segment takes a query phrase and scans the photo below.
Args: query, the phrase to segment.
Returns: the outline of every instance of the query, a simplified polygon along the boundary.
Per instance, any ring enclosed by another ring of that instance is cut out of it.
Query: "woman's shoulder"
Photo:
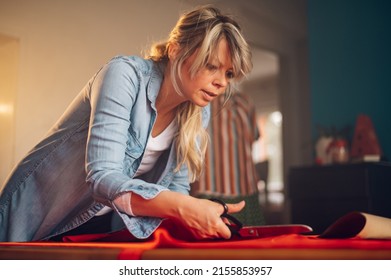
[[[140,71],[145,74],[150,73],[153,66],[153,62],[149,59],[145,59],[141,57],[133,55],[134,56],[118,55],[112,58],[111,58],[109,62],[108,63],[109,65],[113,65],[133,68],[133,69],[137,71]]]

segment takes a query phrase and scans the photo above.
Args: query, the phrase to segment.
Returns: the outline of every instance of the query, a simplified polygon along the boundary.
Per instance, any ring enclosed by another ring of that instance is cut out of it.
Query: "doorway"
[[[253,58],[253,70],[247,80],[242,83],[241,90],[251,98],[255,104],[258,129],[260,133],[260,138],[253,145],[253,160],[260,179],[258,183],[259,198],[264,214],[265,220],[267,224],[279,224],[284,223],[283,218],[283,214],[285,201],[284,188],[282,129],[283,116],[280,106],[280,98],[279,77],[280,73],[279,64],[279,58],[277,54],[257,47],[252,48]]]
[[[15,106],[17,87],[18,67],[19,45],[19,40],[11,37],[0,34],[0,112],[0,160],[0,192],[4,181],[14,165],[14,151],[15,119]]]

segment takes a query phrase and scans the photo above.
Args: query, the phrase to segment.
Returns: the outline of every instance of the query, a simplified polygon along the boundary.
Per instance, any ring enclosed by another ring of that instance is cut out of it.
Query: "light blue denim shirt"
[[[161,156],[154,169],[138,178],[133,178],[142,158],[145,147],[156,118],[155,102],[163,77],[163,65],[137,57],[118,56],[109,61],[87,84],[74,100],[59,120],[40,143],[32,149],[13,171],[7,180],[0,198],[0,241],[17,241],[44,240],[72,229],[86,222],[106,205],[112,208],[119,214],[129,231],[138,238],[148,238],[161,222],[161,218],[147,217],[132,217],[118,211],[112,201],[122,194],[131,191],[147,199],[153,198],[165,189],[188,194],[190,189],[187,169],[184,165],[179,172],[173,173],[176,166],[176,153],[173,146]],[[205,128],[209,120],[209,105],[202,110],[203,123]]]

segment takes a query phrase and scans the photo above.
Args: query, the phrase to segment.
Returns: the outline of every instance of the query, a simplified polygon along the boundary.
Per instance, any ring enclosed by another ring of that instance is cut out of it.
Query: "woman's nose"
[[[227,86],[228,82],[228,80],[225,74],[226,73],[218,73],[217,75],[217,72],[214,80],[213,83],[214,87],[215,86],[219,89],[223,87],[225,88]]]

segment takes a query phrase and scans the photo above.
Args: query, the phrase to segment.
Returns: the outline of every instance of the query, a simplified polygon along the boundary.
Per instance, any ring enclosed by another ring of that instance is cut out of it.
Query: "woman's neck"
[[[172,85],[171,80],[166,76],[164,78],[156,100],[156,104],[157,116],[152,132],[152,136],[155,137],[161,133],[174,119],[176,116],[177,111],[177,107],[182,103],[186,101],[184,98],[177,93]]]
[[[156,101],[156,109],[158,114],[162,115],[171,114],[176,111],[176,108],[182,103],[186,101],[184,97],[177,93],[172,83],[170,72],[170,64],[166,67],[165,73]]]

